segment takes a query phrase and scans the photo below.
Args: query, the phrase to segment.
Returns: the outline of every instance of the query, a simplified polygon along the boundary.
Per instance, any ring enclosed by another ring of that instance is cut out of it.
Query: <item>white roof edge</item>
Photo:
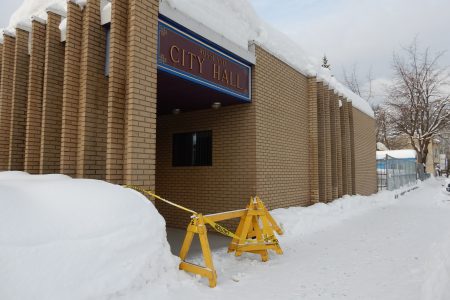
[[[19,22],[16,27],[16,29],[19,29],[27,32],[31,32],[32,30],[31,26],[29,25],[32,23],[28,24],[27,24],[23,22]]]
[[[31,21],[35,21],[45,25],[46,23],[47,25],[47,21],[45,19],[41,18],[38,16],[32,16],[31,19]]]
[[[204,25],[197,21],[192,19],[178,10],[171,7],[163,2],[160,5],[159,10],[160,14],[165,16],[205,38],[209,40],[252,64],[256,64],[256,58],[254,54],[250,51],[239,46],[234,43],[223,36],[210,29]]]
[[[16,36],[15,32],[8,29],[4,29],[3,31],[3,35],[4,35],[15,38]]]
[[[281,61],[295,70],[300,73],[307,77],[316,77],[316,74],[312,74],[312,73],[309,74],[297,67],[293,64],[282,57],[281,57],[272,51],[262,44],[257,41],[253,40],[252,42],[251,40],[251,44],[256,45],[272,55]],[[317,81],[326,83],[325,81],[320,79],[321,78],[317,78]]]
[[[46,8],[46,12],[49,13],[49,12],[54,13],[60,16],[65,18],[66,16],[67,18],[67,12],[60,9],[55,8],[57,7],[51,6]]]

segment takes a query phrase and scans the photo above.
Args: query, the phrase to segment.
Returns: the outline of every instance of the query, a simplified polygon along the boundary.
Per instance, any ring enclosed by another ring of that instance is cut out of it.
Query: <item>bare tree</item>
[[[387,106],[387,114],[393,128],[399,133],[407,136],[412,146],[417,152],[419,162],[425,163],[428,153],[428,147],[433,138],[444,128],[450,124],[450,107],[449,94],[444,92],[444,88],[449,84],[449,76],[445,68],[440,68],[438,63],[443,53],[432,55],[429,48],[425,49],[422,53],[418,48],[416,40],[408,47],[403,49],[403,57],[395,53],[393,60],[394,82],[389,91]]]
[[[372,87],[373,78],[372,74],[372,70],[370,69],[366,77],[367,83],[367,88],[361,81],[357,71],[357,66],[358,65],[354,64],[350,73],[348,73],[344,67],[343,72],[344,82],[351,91],[358,95],[362,98],[369,102],[373,98]]]

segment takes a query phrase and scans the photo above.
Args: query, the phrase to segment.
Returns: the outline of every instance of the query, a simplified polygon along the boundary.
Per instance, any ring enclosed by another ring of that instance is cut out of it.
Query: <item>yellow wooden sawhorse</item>
[[[240,256],[245,252],[257,254],[261,256],[262,261],[266,262],[269,258],[268,250],[274,250],[278,255],[283,253],[278,241],[275,236],[275,231],[280,235],[284,234],[281,229],[268,211],[264,204],[259,197],[252,197],[246,209],[207,215],[198,214],[193,216],[188,228],[180,253],[181,262],[179,268],[188,272],[196,274],[208,278],[210,287],[215,287],[217,283],[217,274],[214,265],[207,235],[207,231],[206,224],[213,226],[216,231],[232,238],[227,252],[235,252],[235,256]],[[198,234],[204,260],[205,266],[196,265],[185,261],[195,234]],[[215,223],[235,218],[241,218],[235,234]]]

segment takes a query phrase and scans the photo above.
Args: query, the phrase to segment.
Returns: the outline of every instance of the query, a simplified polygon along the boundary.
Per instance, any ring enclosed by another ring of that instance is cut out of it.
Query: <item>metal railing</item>
[[[417,181],[419,172],[417,164],[415,160],[403,159],[399,159],[386,155],[385,159],[377,159],[377,166],[378,190],[388,190],[392,191],[400,188],[404,186],[408,186],[414,185]]]

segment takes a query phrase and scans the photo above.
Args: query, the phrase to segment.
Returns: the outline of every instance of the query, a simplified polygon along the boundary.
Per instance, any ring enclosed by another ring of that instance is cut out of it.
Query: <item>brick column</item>
[[[11,115],[10,141],[9,144],[9,169],[23,171],[24,166],[25,139],[27,104],[28,81],[29,65],[29,31],[17,27],[16,32],[16,39],[15,56],[12,100]]]
[[[318,117],[318,158],[319,180],[319,198],[320,202],[326,202],[327,187],[326,164],[326,142],[325,138],[326,134],[325,118],[324,91],[324,86],[322,82],[317,82],[317,95]]]
[[[332,198],[333,200],[338,198],[338,177],[337,169],[338,171],[337,162],[337,137],[336,106],[337,96],[333,90],[329,91],[330,99],[330,115],[331,147],[331,156],[332,190]]]
[[[342,145],[341,126],[341,122],[340,103],[342,103],[342,97],[337,95],[335,103],[336,119],[336,132],[337,164],[337,169],[336,174],[337,172],[338,186],[338,196],[339,198],[343,196],[343,188],[342,167]]]
[[[110,47],[109,91],[108,98],[108,113],[107,146],[106,179],[111,182],[119,184],[123,184],[124,161],[125,117],[124,119],[126,101],[127,61],[127,31],[128,1],[113,1],[112,6],[111,27],[110,38],[111,42]]]
[[[84,9],[83,22],[82,45],[80,73],[80,96],[78,132],[78,147],[77,177],[82,177],[98,179],[105,179],[106,167],[106,146],[107,124],[107,111],[108,81],[105,75],[106,43],[106,37],[104,29],[100,23],[100,0],[90,0]]]
[[[155,159],[156,137],[157,69],[156,55],[157,49],[157,24],[159,5],[158,0],[129,0],[128,65],[127,98],[125,132],[125,183],[134,184],[153,189],[155,182]]]
[[[349,160],[348,153],[349,136],[348,135],[349,131],[348,122],[348,109],[345,98],[341,98],[342,105],[340,109],[341,125],[341,134],[342,156],[342,180],[343,182],[342,187],[343,191],[342,192],[344,196],[350,193],[349,188],[349,181],[351,181],[351,177],[348,173],[348,164]]]
[[[308,96],[309,102],[308,109],[309,121],[308,119],[309,141],[308,145],[309,149],[309,173],[310,195],[311,203],[317,203],[320,201],[319,194],[319,171],[318,134],[319,130],[318,121],[318,109],[317,80],[316,76],[308,79]]]
[[[65,62],[63,90],[63,104],[62,121],[61,144],[61,161],[60,172],[70,176],[76,176],[77,164],[78,138],[78,110],[80,95],[80,64],[82,47],[81,43],[82,35],[83,13],[79,6],[72,1],[67,3],[67,20],[65,50]]]
[[[348,106],[349,120],[350,146],[350,162],[351,178],[352,194],[355,195],[356,193],[356,184],[355,159],[355,151],[354,130],[353,108],[351,101],[347,103]]]
[[[4,44],[0,43],[0,81],[1,79],[1,74],[2,74],[1,72],[2,68],[2,64],[3,50],[3,45]],[[0,104],[1,106],[1,101]]]
[[[25,155],[24,170],[32,174],[37,174],[40,170],[41,129],[43,92],[43,86],[45,59],[45,46],[46,24],[38,20],[32,20],[31,49],[29,73],[28,101],[27,110],[26,138],[25,147]]]
[[[326,164],[325,163],[326,170],[326,186],[327,184],[326,193],[326,202],[330,202],[332,199],[332,161],[331,157],[332,153],[331,148],[331,125],[330,120],[331,122],[330,115],[330,92],[328,86],[324,86],[324,122],[325,130]]]
[[[4,34],[4,39],[2,59],[1,84],[0,85],[0,171],[8,170],[9,164],[9,148],[11,124],[11,110],[12,104],[13,82],[15,47],[15,38],[7,34]]]
[[[42,130],[41,135],[41,145],[40,172],[44,174],[49,173],[60,173],[60,153],[61,137],[62,115],[63,80],[64,74],[64,44],[60,41],[61,37],[59,27],[62,19],[60,15],[50,11],[48,15],[46,30],[46,47],[43,92]]]

